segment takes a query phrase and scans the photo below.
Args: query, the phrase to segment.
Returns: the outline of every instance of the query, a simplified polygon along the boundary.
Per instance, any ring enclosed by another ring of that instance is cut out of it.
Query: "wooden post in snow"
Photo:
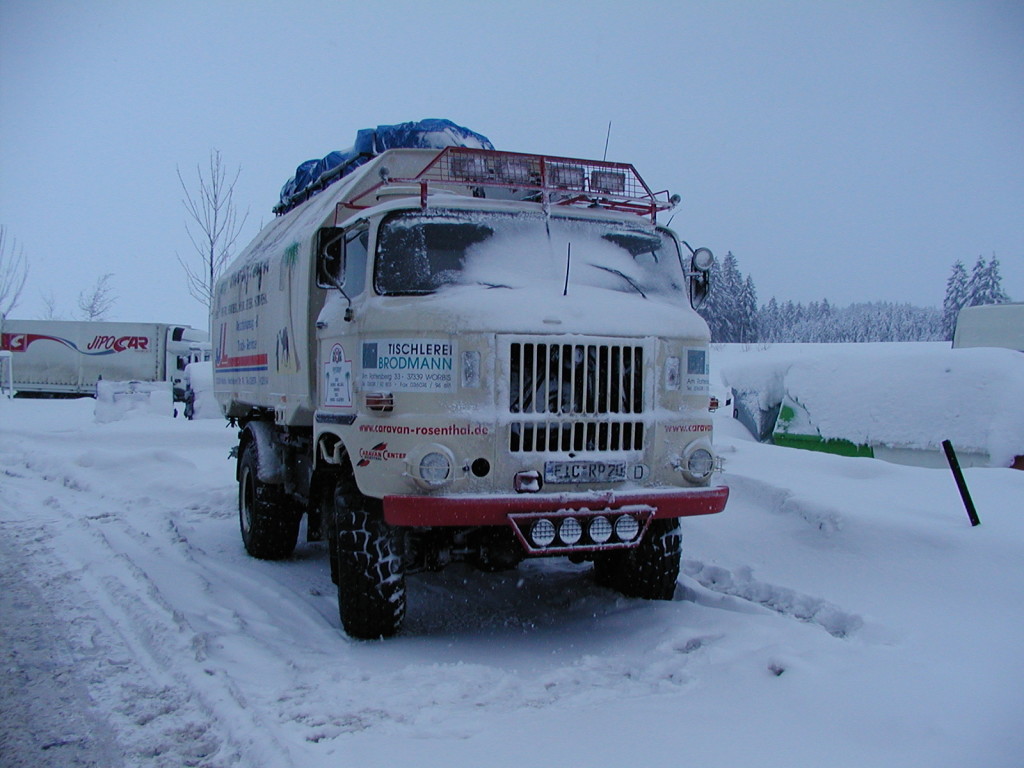
[[[942,444],[946,457],[952,471],[969,518],[972,526],[978,526],[980,521],[968,489],[960,466],[950,440],[944,440]]]

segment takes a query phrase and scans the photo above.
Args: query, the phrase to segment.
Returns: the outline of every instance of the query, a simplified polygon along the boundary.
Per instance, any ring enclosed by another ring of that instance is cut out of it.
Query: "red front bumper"
[[[510,524],[509,515],[517,513],[552,513],[570,509],[582,513],[612,511],[638,505],[654,508],[654,518],[668,518],[718,513],[724,509],[729,493],[728,487],[721,486],[710,488],[650,489],[626,492],[604,491],[552,494],[525,494],[494,496],[438,496],[392,495],[383,497],[384,520],[391,525],[417,527],[448,526],[497,526]]]

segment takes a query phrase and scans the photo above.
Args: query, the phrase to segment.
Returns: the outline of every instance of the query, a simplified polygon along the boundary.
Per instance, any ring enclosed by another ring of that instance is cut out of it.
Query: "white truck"
[[[9,362],[15,391],[21,397],[74,397],[95,395],[97,380],[120,381],[171,382],[175,400],[184,399],[183,377],[186,364],[209,357],[209,333],[183,325],[148,323],[85,321],[17,320],[3,320],[0,349],[10,352]]]
[[[720,464],[712,446],[708,372],[709,328],[693,309],[707,293],[711,251],[691,248],[656,221],[679,200],[651,192],[631,165],[453,146],[361,152],[322,189],[294,194],[218,282],[210,320],[214,341],[214,389],[225,415],[240,427],[236,458],[241,536],[246,550],[257,558],[284,559],[294,550],[304,514],[309,540],[326,536],[342,626],[354,638],[377,638],[398,632],[405,612],[405,574],[463,561],[487,570],[513,568],[525,557],[564,556],[576,562],[592,561],[597,581],[632,597],[671,599],[680,569],[680,517],[720,512],[729,490],[711,481]]]

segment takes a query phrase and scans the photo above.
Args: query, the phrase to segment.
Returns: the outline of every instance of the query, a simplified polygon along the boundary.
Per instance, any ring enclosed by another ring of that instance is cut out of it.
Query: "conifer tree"
[[[722,278],[722,269],[720,263],[717,259],[713,263],[709,275],[709,293],[706,301],[698,312],[708,324],[712,342],[721,342],[722,330],[720,326],[720,319],[723,314],[723,303],[726,299]]]
[[[722,280],[720,289],[722,293],[721,310],[719,320],[721,335],[720,341],[734,343],[740,341],[741,329],[743,325],[742,314],[742,304],[743,280],[738,267],[738,259],[729,251],[723,260],[722,269]]]
[[[998,260],[994,254],[990,262],[986,262],[980,255],[971,275],[968,285],[969,301],[968,306],[1005,303],[1009,301],[1009,297],[1002,289]]]
[[[964,263],[958,259],[953,265],[951,274],[947,280],[945,297],[943,303],[943,314],[942,318],[943,338],[948,341],[952,340],[958,313],[966,304],[968,297],[967,291],[968,277]]]
[[[737,341],[744,343],[752,343],[758,340],[759,329],[756,290],[752,277],[748,275],[742,285],[739,306],[739,337]]]
[[[768,303],[763,307],[759,313],[759,340],[765,342],[775,342],[780,340],[780,318],[781,310],[776,299],[773,295]]]

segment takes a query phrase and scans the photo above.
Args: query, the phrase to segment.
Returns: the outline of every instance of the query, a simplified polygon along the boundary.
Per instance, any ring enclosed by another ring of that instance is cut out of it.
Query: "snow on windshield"
[[[452,285],[479,285],[492,288],[524,288],[554,282],[559,288],[585,285],[647,297],[656,296],[683,303],[688,301],[677,243],[667,232],[630,223],[547,217],[542,214],[453,212],[439,214],[403,213],[392,216],[381,226],[375,281],[377,291],[383,294],[428,294]]]

